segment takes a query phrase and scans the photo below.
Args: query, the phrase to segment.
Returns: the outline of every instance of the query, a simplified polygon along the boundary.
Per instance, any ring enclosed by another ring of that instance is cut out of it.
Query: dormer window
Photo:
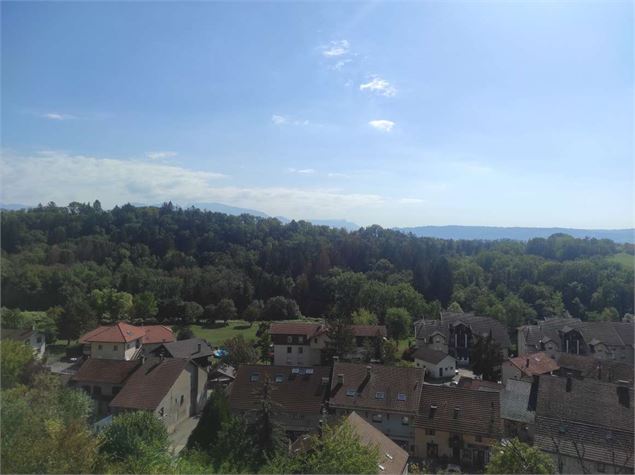
[[[430,405],[429,414],[429,418],[431,419],[433,418],[435,414],[437,409],[437,405],[433,404]]]
[[[460,408],[456,407],[455,406],[453,413],[453,417],[454,419],[458,419],[460,412]]]
[[[259,373],[252,373],[250,376],[250,380],[251,382],[255,382],[259,381]]]

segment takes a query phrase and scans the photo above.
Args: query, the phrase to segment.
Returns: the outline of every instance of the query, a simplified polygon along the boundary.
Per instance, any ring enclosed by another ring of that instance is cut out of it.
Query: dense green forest
[[[335,316],[353,321],[384,321],[389,308],[405,308],[413,319],[438,318],[441,308],[476,312],[498,318],[511,328],[536,318],[569,314],[582,319],[618,319],[634,310],[634,269],[615,259],[616,254],[633,256],[633,245],[593,239],[577,239],[561,234],[524,242],[506,241],[457,241],[418,237],[374,226],[351,232],[294,221],[285,225],[275,219],[228,215],[174,207],[170,202],[160,207],[135,207],[129,204],[106,212],[97,201],[93,204],[72,203],[64,207],[52,203],[28,210],[2,212],[2,304],[5,308],[48,312],[61,338],[74,338],[100,321],[123,319],[139,322],[191,323],[196,320],[214,320],[241,317],[251,321],[324,316]]]

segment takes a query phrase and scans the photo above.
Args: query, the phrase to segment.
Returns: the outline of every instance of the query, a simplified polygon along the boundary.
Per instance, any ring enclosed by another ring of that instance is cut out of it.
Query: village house
[[[490,335],[495,343],[500,346],[503,357],[507,357],[511,342],[505,326],[495,319],[487,316],[477,316],[471,313],[456,313],[442,312],[440,320],[421,320],[415,323],[415,335],[418,348],[428,348],[448,354],[454,357],[459,365],[468,365],[470,361],[470,351],[478,338],[486,338]]]
[[[504,436],[508,438],[512,438],[516,437],[523,442],[531,444],[533,440],[535,421],[535,394],[532,399],[532,382],[525,380],[509,378],[506,382],[504,389],[500,392],[501,416],[503,427]]]
[[[520,355],[543,351],[552,356],[559,352],[590,356],[603,360],[615,360],[633,364],[634,360],[634,324],[627,322],[615,322],[595,321],[583,322],[578,319],[570,318],[556,318],[544,320],[534,325],[525,325],[518,328],[518,351]]]
[[[83,335],[79,340],[84,346],[84,354],[93,358],[123,360],[133,360],[140,357],[143,350],[150,351],[163,343],[176,341],[173,332],[169,327],[161,325],[135,326],[122,322],[111,325],[99,327]]]
[[[440,379],[454,377],[456,368],[456,362],[455,358],[445,353],[433,349],[429,347],[417,348],[413,355],[415,363],[415,367],[423,369],[427,377]]]
[[[188,339],[162,343],[153,349],[147,352],[149,356],[162,356],[166,357],[191,359],[202,368],[207,368],[210,364],[210,360],[213,350],[206,341],[199,338]]]
[[[106,359],[88,358],[80,367],[78,371],[72,376],[69,382],[69,386],[83,389],[94,401],[97,418],[100,418],[110,413],[109,405],[112,400],[121,390],[128,379],[141,365],[141,360],[114,360]]]
[[[345,417],[354,411],[391,439],[409,452],[414,451],[414,420],[416,415],[420,393],[424,378],[423,369],[372,364],[367,365],[335,361],[333,366],[329,402],[329,411],[339,417]]]
[[[467,469],[481,470],[489,461],[491,448],[502,435],[502,427],[500,419],[500,409],[499,392],[477,390],[445,386],[440,386],[425,384],[422,390],[416,419],[415,438],[415,455],[424,459],[431,464],[444,464],[448,462],[458,464]]]
[[[227,388],[235,380],[236,376],[236,370],[233,366],[225,364],[220,364],[209,371],[208,382],[210,389]]]
[[[535,425],[535,445],[552,457],[558,473],[633,473],[634,428],[633,388],[625,385],[609,384],[590,379],[578,380],[570,377],[562,378],[551,376],[540,376],[538,382],[538,390]]]
[[[505,384],[509,379],[522,380],[532,382],[534,376],[546,374],[553,374],[559,370],[559,364],[550,356],[544,352],[537,352],[539,353],[526,354],[504,361],[502,365],[502,383]]]
[[[557,353],[555,357],[560,367],[558,374],[563,377],[570,375],[576,378],[588,378],[611,383],[616,383],[620,381],[633,385],[635,369],[632,365],[621,361],[597,359],[591,356],[578,355],[567,353]]]
[[[2,328],[1,333],[2,339],[5,339],[22,342],[26,345],[30,346],[33,350],[34,354],[37,359],[41,359],[43,358],[46,348],[45,334],[34,329],[8,329]]]
[[[359,439],[362,444],[376,448],[378,452],[377,474],[408,475],[408,453],[375,427],[355,412],[351,412],[342,422],[343,425],[347,425]],[[310,435],[306,434],[299,437],[290,445],[289,454],[295,456],[311,451],[317,434]]]
[[[407,475],[408,471],[408,453],[374,426],[355,412],[353,412],[346,418],[345,423],[351,427],[363,444],[377,447],[379,453],[378,474],[386,474]]]
[[[250,418],[259,407],[262,400],[263,386],[267,383],[271,392],[271,399],[274,404],[274,416],[276,420],[284,429],[292,441],[302,434],[317,431],[323,416],[324,404],[328,394],[330,368],[322,366],[306,367],[298,367],[271,365],[241,365],[238,369],[234,382],[230,386],[228,398],[232,413]]]
[[[207,400],[206,382],[207,378],[207,373],[195,363],[190,360],[181,358],[142,358],[141,363],[110,402],[109,407],[114,415],[124,412],[141,410],[153,412],[164,424],[169,433],[173,432],[178,424],[191,416],[201,412]]]
[[[274,349],[274,365],[307,366],[324,364],[324,351],[327,347],[328,340],[327,325],[322,323],[300,322],[286,322],[282,323],[271,323],[269,331]],[[346,358],[355,359],[363,359],[368,348],[378,348],[382,338],[386,337],[386,326],[374,325],[350,325],[355,341],[355,350]]]

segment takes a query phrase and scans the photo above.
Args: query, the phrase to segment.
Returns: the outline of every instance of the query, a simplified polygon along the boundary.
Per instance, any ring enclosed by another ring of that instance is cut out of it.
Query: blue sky
[[[612,228],[633,226],[633,11],[632,2],[473,2],[271,3],[75,3],[2,3],[2,202],[9,203],[92,201],[98,197],[106,207],[127,202],[219,202],[294,218],[344,218],[362,225],[404,226],[438,224]]]

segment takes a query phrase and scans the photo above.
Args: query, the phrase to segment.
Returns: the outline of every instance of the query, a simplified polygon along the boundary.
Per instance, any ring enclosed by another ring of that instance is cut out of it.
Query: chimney
[[[338,385],[343,385],[344,383],[344,374],[339,374],[338,373],[337,378]]]
[[[143,353],[141,356],[141,364],[144,365],[146,361],[146,357]]]
[[[339,356],[333,356],[333,360],[335,363],[339,362]]]
[[[366,368],[366,377],[369,378],[370,378],[372,369],[373,368],[369,365],[367,365]]]
[[[618,385],[617,390],[618,401],[620,405],[626,408],[630,408],[630,395],[629,388],[626,384],[628,382],[621,380],[616,381]]]
[[[202,344],[198,343],[197,348],[197,352],[200,353],[201,351],[201,345]]]
[[[567,373],[566,380],[566,392],[571,392],[572,388],[572,380],[571,373]]]

